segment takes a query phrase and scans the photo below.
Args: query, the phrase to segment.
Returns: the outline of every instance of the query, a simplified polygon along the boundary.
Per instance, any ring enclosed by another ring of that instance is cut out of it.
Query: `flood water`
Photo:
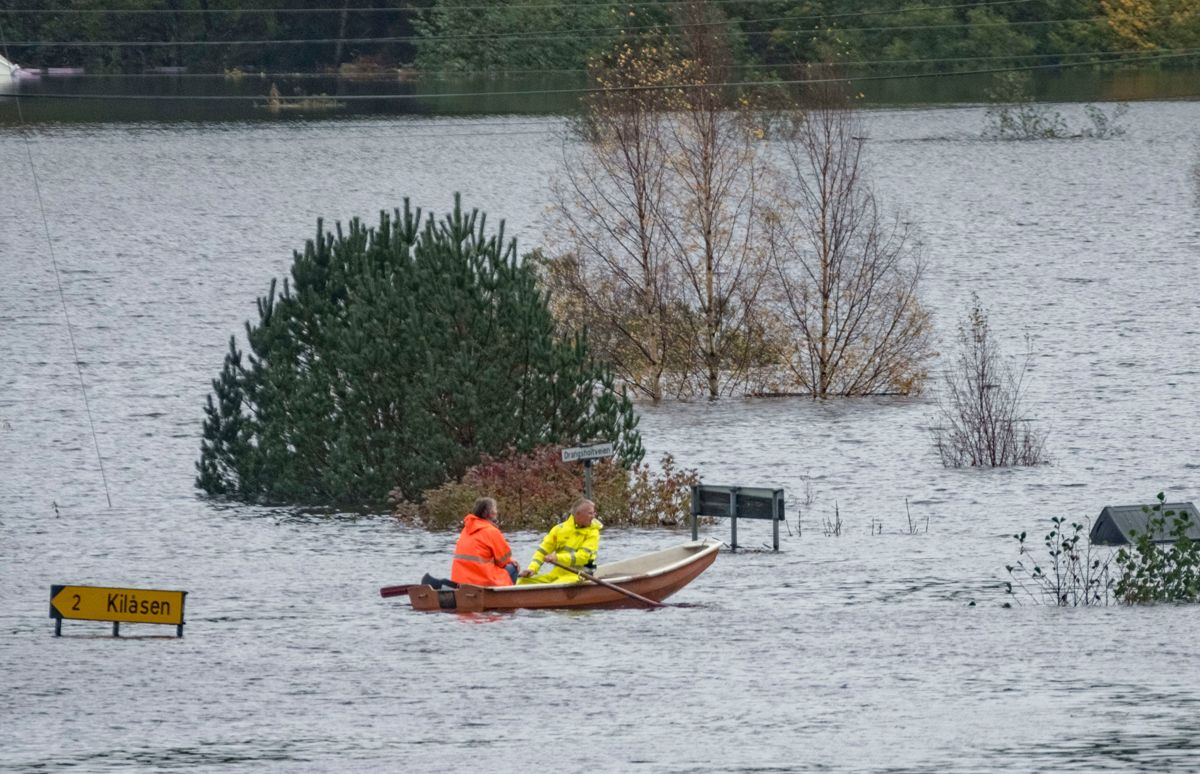
[[[228,343],[317,220],[368,216],[403,199],[443,213],[457,190],[533,248],[539,241],[562,136],[561,117],[374,117],[302,122],[44,123],[0,129],[0,733],[0,770],[438,771],[582,768],[595,771],[880,771],[1187,770],[1199,765],[1200,608],[1167,606],[1099,609],[1003,608],[1004,565],[1015,559],[1013,531],[1042,535],[1052,515],[1091,519],[1104,505],[1142,502],[1164,488],[1172,499],[1200,500],[1200,307],[1197,288],[1200,265],[1200,101],[1135,102],[1119,139],[986,142],[982,106],[872,111],[868,147],[879,195],[921,228],[930,264],[927,289],[944,352],[974,290],[1009,353],[1031,340],[1030,412],[1049,432],[1050,467],[1001,471],[943,470],[928,436],[934,397],[848,401],[743,400],[641,407],[648,459],[670,452],[710,483],[785,487],[789,520],[779,552],[726,552],[666,610],[482,615],[418,614],[376,590],[445,569],[455,536],[405,528],[384,514],[317,514],[206,502],[192,488],[204,398]],[[166,627],[126,625],[114,640],[107,624],[66,621],[59,639],[47,614],[51,583],[188,590],[186,637]],[[609,529],[601,547],[608,560],[683,541],[685,532]],[[108,506],[63,313],[70,315],[112,503]],[[739,542],[757,549],[771,538],[765,522],[740,523]],[[513,533],[514,550],[526,559],[539,535]],[[836,508],[845,525],[839,537],[821,530]],[[63,288],[61,300],[46,239],[47,225]],[[1053,106],[1078,121],[1078,105]],[[46,209],[44,226],[29,159]],[[705,529],[728,540],[727,523]],[[909,534],[905,500],[920,534]]]

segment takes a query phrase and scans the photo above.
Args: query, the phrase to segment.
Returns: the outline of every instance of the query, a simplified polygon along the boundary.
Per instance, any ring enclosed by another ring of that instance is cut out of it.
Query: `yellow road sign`
[[[50,618],[183,625],[185,591],[177,591],[62,585],[52,585]]]

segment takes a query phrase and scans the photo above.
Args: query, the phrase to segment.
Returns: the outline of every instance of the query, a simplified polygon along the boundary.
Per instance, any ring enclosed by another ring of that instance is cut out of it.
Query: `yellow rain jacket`
[[[576,526],[573,514],[564,521],[552,527],[535,552],[527,569],[532,572],[534,576],[518,579],[517,585],[580,582],[582,577],[565,569],[554,567],[545,574],[537,575],[548,555],[552,555],[556,562],[582,569],[596,560],[602,523],[594,517],[587,527]]]

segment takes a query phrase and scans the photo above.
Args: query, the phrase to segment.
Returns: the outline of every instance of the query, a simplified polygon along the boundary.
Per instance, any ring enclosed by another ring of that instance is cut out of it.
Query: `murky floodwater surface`
[[[1200,608],[1001,609],[1004,566],[1014,558],[1012,531],[1041,534],[1049,516],[1094,517],[1104,505],[1134,502],[1166,488],[1173,498],[1200,500],[1200,304],[1200,202],[1193,169],[1200,155],[1200,102],[1135,103],[1120,139],[1006,143],[981,141],[982,108],[882,111],[870,114],[870,158],[879,195],[920,228],[930,261],[927,300],[935,311],[944,353],[973,290],[991,310],[993,327],[1013,354],[1031,340],[1030,409],[1048,429],[1053,466],[1026,470],[944,471],[928,439],[933,397],[818,403],[801,400],[741,400],[642,408],[642,428],[650,459],[668,451],[710,483],[786,487],[790,506],[781,552],[725,553],[666,610],[460,616],[416,613],[376,589],[445,568],[455,536],[403,528],[385,515],[317,515],[201,501],[191,486],[204,398],[227,344],[314,225],[413,202],[443,213],[457,190],[533,248],[539,241],[563,123],[558,118],[373,118],[324,123],[35,125],[27,143],[11,128],[0,131],[0,696],[0,769],[295,771],[438,771],[579,768],[598,771],[977,770],[1190,770],[1200,759],[1194,721],[1200,698]],[[46,604],[51,583],[187,589],[187,628],[182,641],[168,627],[130,626],[114,641],[106,624],[67,621],[56,640]],[[114,504],[107,507],[26,153],[36,170]],[[604,557],[622,558],[686,538],[682,532],[611,530],[603,538]],[[742,522],[739,541],[758,548],[771,537],[766,523]],[[540,536],[514,533],[513,545],[524,560]],[[836,507],[846,525],[840,538],[822,534]],[[909,534],[905,501],[922,534]],[[725,522],[707,531],[727,539]]]

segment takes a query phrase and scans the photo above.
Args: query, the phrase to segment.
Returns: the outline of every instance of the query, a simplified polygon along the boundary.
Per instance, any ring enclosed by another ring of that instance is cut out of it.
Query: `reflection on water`
[[[991,308],[994,330],[1011,353],[1031,337],[1030,407],[1048,428],[1053,465],[1018,471],[943,470],[927,435],[932,397],[852,401],[744,400],[641,407],[648,458],[670,452],[710,483],[785,487],[789,505],[781,552],[725,553],[666,609],[565,614],[548,610],[474,616],[412,613],[404,599],[380,599],[377,588],[447,571],[456,535],[422,532],[377,514],[333,514],[199,501],[192,487],[204,398],[233,334],[320,216],[343,221],[413,197],[414,203],[443,212],[456,192],[508,223],[525,248],[539,243],[563,118],[349,116],[337,121],[43,125],[26,134],[0,128],[0,190],[18,206],[0,208],[0,696],[0,769],[293,771],[390,770],[460,771],[482,760],[505,772],[537,766],[549,750],[583,750],[590,771],[874,771],[1183,770],[1194,768],[1193,717],[1200,698],[1199,619],[1189,607],[1001,610],[1003,566],[1014,558],[1013,531],[1037,532],[1053,514],[1079,518],[1165,490],[1186,500],[1200,497],[1194,428],[1200,427],[1196,269],[1200,256],[1200,203],[1191,194],[1200,102],[1134,103],[1120,139],[1009,143],[981,140],[982,108],[871,112],[868,149],[877,190],[922,229],[930,263],[928,297],[945,350],[972,290]],[[59,640],[47,615],[49,585],[63,582],[188,589],[188,620],[183,640],[157,640],[153,626],[122,626],[133,637],[111,640],[106,623],[66,622]],[[115,506],[106,509],[97,466],[28,168],[33,154]],[[687,538],[683,531],[605,530],[601,554],[616,560]],[[767,523],[739,523],[739,542],[755,549],[771,540]],[[846,525],[842,537],[822,536],[819,522],[837,507]],[[526,560],[542,535],[510,534],[515,553]],[[906,497],[914,519],[929,522],[928,534],[907,535]],[[705,533],[727,540],[729,524],[715,523]]]
[[[332,119],[369,115],[418,115],[561,114],[576,110],[579,89],[587,85],[582,73],[556,72],[485,77],[429,76],[414,78],[406,74],[347,77],[280,73],[259,75],[253,72],[232,76],[192,75],[93,76],[86,74],[9,81],[8,89],[19,88],[28,121],[188,121]],[[1197,80],[1200,68],[1128,70],[1105,72],[1075,69],[1033,73],[1032,94],[1044,101],[1127,101],[1198,97]],[[856,81],[853,86],[864,94],[866,104],[887,105],[983,103],[993,85],[992,76],[943,74],[937,76]],[[15,121],[15,110],[10,100],[0,100],[0,125]],[[270,110],[272,90],[295,103],[287,111]],[[749,68],[737,76],[745,80],[762,79],[763,72]]]

